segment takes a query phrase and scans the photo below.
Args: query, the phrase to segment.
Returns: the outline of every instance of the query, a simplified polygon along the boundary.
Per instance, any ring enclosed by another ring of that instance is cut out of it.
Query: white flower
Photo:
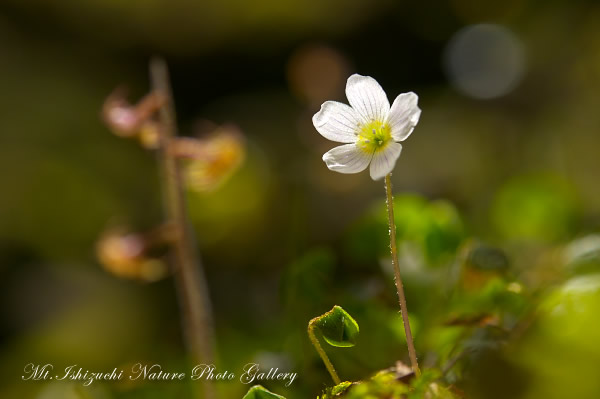
[[[347,144],[336,147],[324,154],[323,159],[330,170],[342,173],[357,173],[365,170],[370,162],[370,174],[373,180],[381,179],[392,171],[403,147],[398,143],[403,141],[411,134],[419,119],[421,111],[417,105],[418,97],[413,91],[398,95],[391,106],[385,93],[376,80],[370,77],[354,74],[347,79],[346,94],[351,106],[333,101],[326,101],[313,117],[313,123],[316,129],[321,135],[330,140]]]

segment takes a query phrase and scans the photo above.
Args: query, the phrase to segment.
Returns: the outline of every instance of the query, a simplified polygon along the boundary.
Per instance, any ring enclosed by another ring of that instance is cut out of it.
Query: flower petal
[[[417,105],[418,97],[414,92],[409,92],[398,95],[391,107],[388,118],[388,124],[390,125],[392,138],[396,141],[404,141],[412,132],[419,120],[421,112],[420,108]]]
[[[360,172],[366,169],[371,159],[372,155],[365,152],[358,148],[356,144],[346,144],[334,148],[323,155],[323,160],[329,169],[341,173],[347,174]]]
[[[377,81],[371,77],[354,74],[348,78],[346,88],[346,95],[350,104],[362,117],[367,123],[373,120],[382,121],[386,119],[390,109],[389,101],[384,91]]]
[[[390,141],[384,150],[376,152],[373,156],[370,167],[370,175],[373,180],[378,180],[384,177],[392,171],[396,162],[400,155],[402,149],[402,145],[396,142]]]
[[[312,119],[313,124],[318,132],[324,137],[333,141],[345,143],[352,143],[356,141],[359,126],[362,122],[357,112],[349,106],[345,104],[333,101],[328,101],[322,104],[320,111],[315,114]]]

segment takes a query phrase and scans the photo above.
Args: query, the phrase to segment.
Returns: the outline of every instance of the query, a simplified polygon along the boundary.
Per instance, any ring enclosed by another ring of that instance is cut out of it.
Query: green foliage
[[[315,319],[314,323],[311,323],[321,335],[328,344],[337,347],[351,347],[355,345],[357,337],[359,333],[359,327],[356,321],[342,308],[336,305],[330,311]]]
[[[507,255],[501,249],[477,242],[473,242],[466,245],[467,251],[464,257],[464,262],[461,266],[460,274],[447,310],[447,322],[456,325],[469,325],[502,324],[504,316],[510,315],[512,319],[519,317],[526,307],[527,298],[525,296],[523,284],[510,277],[509,267],[510,263]]]
[[[54,381],[55,382],[48,383],[40,390],[35,399],[110,399],[112,396],[106,387],[98,384],[92,386],[86,387],[76,382]]]
[[[501,250],[497,248],[482,244],[476,244],[468,253],[466,261],[467,266],[482,270],[490,271],[503,272],[507,270],[509,266],[509,260],[506,254]]]
[[[428,224],[425,229],[421,233],[421,237],[423,237],[422,246],[427,258],[430,262],[437,262],[448,256],[452,255],[458,247],[464,235],[464,227],[458,212],[452,203],[442,200],[437,200],[429,203],[426,209]],[[402,220],[399,214],[396,218],[397,225]],[[418,240],[419,235],[416,234],[409,239]]]
[[[437,354],[439,361],[439,367],[447,368],[446,378],[450,381],[460,381],[473,370],[473,365],[481,361],[477,358],[491,350],[499,350],[510,337],[510,332],[531,308],[531,297],[525,285],[514,277],[508,257],[501,249],[472,240],[463,245],[459,259],[457,279],[447,286],[450,293],[443,307],[438,309],[437,323],[431,323],[423,335],[422,344],[432,352]]]
[[[540,305],[532,327],[527,332],[514,351],[513,360],[519,367],[523,368],[529,377],[531,397],[550,399],[556,399],[568,397],[579,398],[596,398],[600,389],[600,382],[597,372],[600,366],[600,351],[598,345],[600,341],[600,326],[598,322],[598,309],[600,309],[600,274],[589,274],[574,277],[545,295]]]
[[[344,397],[347,399],[366,399],[389,398],[399,398],[403,395],[409,393],[409,387],[397,379],[395,373],[389,372],[382,372],[365,382],[353,386]]]
[[[572,231],[577,211],[575,196],[573,190],[569,184],[558,178],[550,176],[524,176],[512,180],[500,189],[493,206],[492,213],[494,223],[499,232],[506,238],[523,240],[554,241],[565,237]]]
[[[452,399],[457,397],[448,389],[439,382],[441,376],[438,370],[430,369],[424,371],[422,375],[411,382],[411,391],[407,394],[407,399]]]
[[[429,265],[436,265],[453,255],[464,236],[464,225],[456,209],[451,203],[442,200],[430,201],[420,196],[411,194],[395,196],[394,203],[395,221],[397,228],[397,237],[400,243],[405,242],[414,244],[420,251]],[[389,256],[389,243],[387,214],[385,202],[381,202],[374,206],[350,231],[346,241],[346,249],[352,256],[361,260],[368,261],[379,256]]]
[[[590,345],[590,349],[595,343],[600,341],[600,329],[595,321],[597,317],[596,310],[600,304],[600,274],[590,274],[572,278],[549,294],[540,305],[541,316],[539,323],[546,326],[545,331],[557,339],[570,341],[576,339],[576,346]],[[594,352],[600,353],[595,348]]]
[[[386,370],[378,373],[367,381],[349,385],[342,397],[346,399],[362,399],[366,398],[371,399],[403,398],[410,399],[453,399],[457,397],[439,382],[440,374],[435,370],[427,370],[418,378],[413,378],[408,381],[393,370]],[[323,399],[330,398],[325,396]]]
[[[387,318],[383,322],[391,331],[396,339],[400,342],[405,343],[406,341],[406,334],[402,317],[397,311],[393,311],[386,314]],[[409,314],[409,321],[411,328],[412,335],[415,337],[419,335],[420,329],[420,321],[411,314]]]
[[[250,147],[244,166],[238,171],[221,187],[216,192],[209,194],[192,191],[187,192],[187,202],[191,219],[197,229],[204,231],[210,230],[211,234],[207,234],[202,238],[206,244],[231,246],[234,242],[240,249],[251,250],[253,242],[262,238],[264,233],[260,227],[260,221],[265,219],[267,186],[262,176],[264,166]],[[245,251],[228,251],[224,249],[221,253],[233,257],[241,255]]]
[[[271,392],[260,385],[256,385],[250,388],[250,389],[242,399],[285,399],[285,397]]]
[[[578,274],[598,272],[600,271],[600,235],[596,234],[592,234],[574,240],[566,245],[563,255],[567,269],[572,272]]]
[[[338,397],[342,397],[342,396],[348,389],[353,383],[348,381],[346,381],[329,388],[327,388],[323,394],[317,397],[319,398],[316,399],[332,399]]]
[[[501,313],[508,312],[518,314],[522,309],[526,300],[519,291],[521,286],[519,283],[505,281],[502,277],[494,277],[483,283],[478,289],[466,291],[457,294],[450,304],[449,313],[457,317],[470,317],[480,315],[498,316]]]
[[[335,265],[335,257],[332,249],[319,247],[309,250],[289,265],[283,280],[283,285],[285,301],[289,312],[294,314],[294,317],[309,317],[308,312],[322,301],[327,292],[327,283],[331,280]],[[307,301],[306,298],[311,298],[311,301]]]

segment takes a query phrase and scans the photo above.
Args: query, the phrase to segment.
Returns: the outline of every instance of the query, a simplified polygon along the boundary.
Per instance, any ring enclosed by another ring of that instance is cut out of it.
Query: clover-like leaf
[[[325,341],[329,344],[336,347],[351,347],[355,345],[359,331],[359,327],[356,321],[342,308],[336,305],[332,309],[315,320],[315,326],[321,334]]]
[[[336,305],[331,310],[320,316],[314,318],[309,322],[308,329],[308,333],[310,340],[322,359],[332,378],[336,385],[342,382],[329,359],[318,340],[317,331],[328,344],[337,347],[351,347],[355,345],[359,331],[359,327],[355,320],[341,307]]]
[[[250,389],[242,399],[285,399],[285,397],[271,392],[262,386],[260,385],[256,385],[250,388]]]

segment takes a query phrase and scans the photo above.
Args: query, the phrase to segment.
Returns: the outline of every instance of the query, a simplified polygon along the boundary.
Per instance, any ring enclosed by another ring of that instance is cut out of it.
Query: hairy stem
[[[174,256],[173,271],[179,299],[186,345],[194,361],[203,364],[212,364],[214,343],[213,322],[208,288],[199,255],[196,249],[193,231],[188,220],[180,166],[172,151],[173,143],[177,136],[176,119],[166,63],[161,59],[152,59],[150,66],[150,72],[153,90],[164,98],[164,103],[159,111],[160,127],[160,143],[159,160],[161,168],[166,218],[173,225],[176,232],[173,244]],[[212,381],[203,381],[205,399],[212,399],[216,398]]]
[[[337,385],[341,383],[341,381],[328,357],[326,353],[319,342],[314,331],[316,324],[323,316],[319,316],[311,320],[308,325],[308,334],[311,341],[313,345],[319,354],[331,376],[335,384]]]
[[[396,229],[394,217],[394,207],[391,183],[391,174],[385,175],[385,184],[389,226],[390,246],[392,260],[395,276],[395,283],[398,295],[409,354],[411,366],[416,376],[420,376],[420,370],[418,364],[415,348],[409,321],[405,295],[399,267],[396,237]]]

